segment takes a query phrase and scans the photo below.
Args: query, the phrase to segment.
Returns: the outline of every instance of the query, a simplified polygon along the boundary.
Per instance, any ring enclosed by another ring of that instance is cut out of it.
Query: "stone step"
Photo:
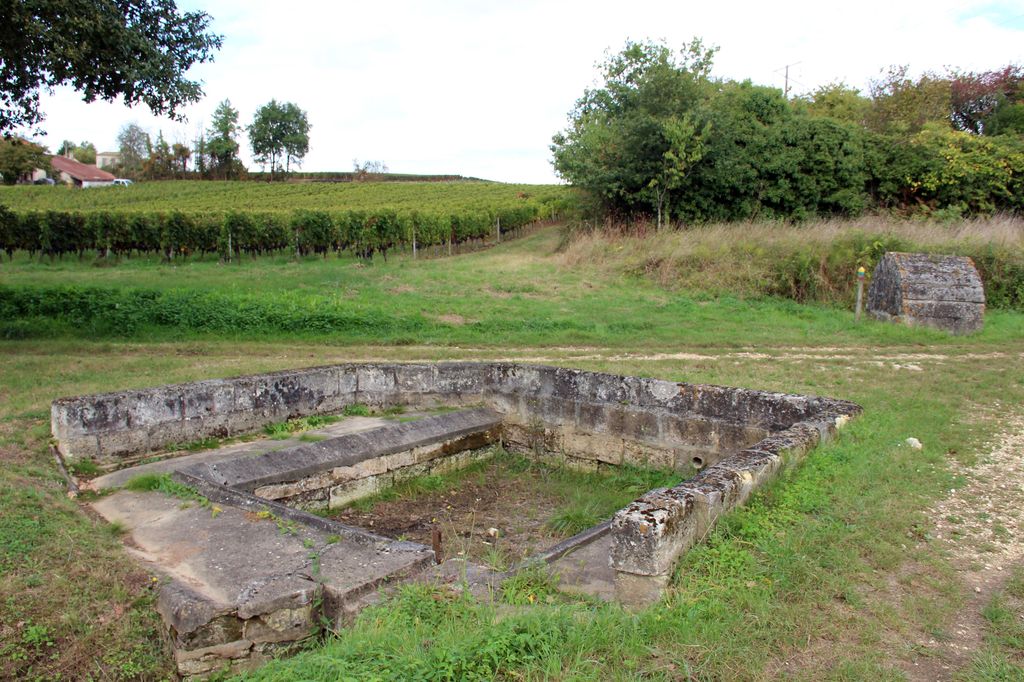
[[[476,408],[426,417],[410,422],[389,424],[369,430],[247,457],[238,457],[221,461],[197,463],[181,470],[187,474],[236,489],[251,492],[261,487],[300,480],[322,472],[343,467],[351,468],[377,458],[449,442],[457,443],[448,455],[470,447],[466,440],[473,436],[484,436],[477,445],[484,445],[497,439],[502,421],[501,414],[486,408]],[[416,463],[411,460],[404,466]]]
[[[117,470],[91,480],[86,487],[96,490],[103,490],[123,486],[134,477],[145,474],[172,473],[196,464],[212,463],[263,454],[267,452],[284,450],[304,445],[302,438],[312,436],[328,439],[378,428],[390,424],[388,420],[378,417],[364,417],[352,416],[316,429],[312,429],[285,439],[260,438],[187,454],[168,454],[164,459]]]
[[[314,524],[298,523],[275,504],[255,510],[208,502],[185,501],[156,492],[121,491],[110,494],[93,503],[94,509],[107,520],[120,523],[126,530],[127,548],[162,578],[158,606],[174,649],[179,674],[187,678],[205,675],[225,667],[234,673],[258,665],[285,647],[320,632],[324,618],[335,627],[345,624],[377,588],[388,581],[402,579],[434,563],[432,550],[421,545],[350,532],[339,524],[335,533],[325,518]]]

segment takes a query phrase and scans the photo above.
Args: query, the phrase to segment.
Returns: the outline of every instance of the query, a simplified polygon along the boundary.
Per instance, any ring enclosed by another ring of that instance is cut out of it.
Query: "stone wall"
[[[822,399],[715,386],[680,383],[560,368],[499,363],[445,363],[437,364],[353,364],[314,368],[56,400],[51,407],[52,433],[67,458],[87,457],[109,466],[177,444],[256,431],[269,424],[312,414],[336,414],[355,402],[379,408],[399,404],[412,407],[486,405],[504,415],[509,445],[514,449],[548,451],[598,464],[642,463],[698,469],[716,462],[723,454],[748,445],[821,409]]]
[[[427,406],[484,406],[476,411],[492,441],[500,420],[501,439],[507,447],[590,469],[631,463],[673,468],[696,475],[673,489],[651,491],[615,515],[611,525],[611,564],[616,572],[617,598],[629,604],[645,604],[660,595],[682,553],[699,541],[722,513],[746,500],[750,493],[788,462],[800,456],[861,410],[852,403],[824,398],[667,381],[551,367],[493,363],[444,363],[440,364],[350,364],[57,400],[52,405],[52,431],[68,457],[91,457],[108,464],[176,443],[249,431],[293,417],[338,413],[348,404]],[[402,476],[437,466],[437,452],[451,459],[456,450],[472,448],[477,435],[466,433],[441,442],[402,441],[359,461],[344,459],[360,449],[349,444],[314,444],[284,456],[269,453],[242,464],[185,472],[194,480],[307,507],[339,505]]]

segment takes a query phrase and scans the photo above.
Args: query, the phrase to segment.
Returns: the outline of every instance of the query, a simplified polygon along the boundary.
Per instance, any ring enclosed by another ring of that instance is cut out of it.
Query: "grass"
[[[759,297],[776,295],[804,302],[820,302],[852,306],[855,295],[856,267],[864,265],[870,274],[879,257],[886,251],[918,251],[972,256],[984,279],[989,307],[1024,310],[1024,218],[1000,215],[948,223],[895,220],[880,216],[810,221],[796,224],[773,222],[749,222],[690,226],[683,230],[656,232],[651,225],[641,224],[601,230],[578,230],[565,240],[561,261],[570,268],[594,267],[640,276],[672,290],[704,291],[712,295]]]
[[[611,474],[578,471],[505,452],[499,447],[494,447],[488,457],[453,472],[418,476],[401,481],[383,491],[354,502],[350,505],[362,511],[371,511],[378,503],[412,499],[441,491],[456,489],[468,481],[501,489],[506,482],[512,486],[514,478],[531,474],[532,489],[538,497],[563,500],[564,504],[547,523],[548,528],[557,535],[570,536],[589,528],[606,519],[644,492],[656,487],[667,487],[679,482],[680,476],[674,472],[626,466]]]
[[[490,251],[440,260],[397,258],[368,267],[352,258],[295,260],[271,257],[224,267],[213,260],[178,266],[160,264],[157,259],[137,259],[116,268],[99,269],[70,258],[52,265],[19,258],[0,267],[0,339],[66,338],[176,342],[192,340],[293,341],[340,344],[459,345],[498,347],[593,345],[612,348],[737,347],[747,344],[772,344],[779,337],[804,346],[825,338],[848,344],[948,346],[959,342],[941,333],[875,323],[853,324],[852,310],[820,305],[802,305],[780,298],[750,298],[713,290],[671,291],[646,278],[622,272],[598,260],[583,267],[565,267],[556,250],[561,240],[557,228],[548,228]],[[1024,336],[1022,317],[993,310],[977,342],[1003,342]]]
[[[286,421],[265,425],[264,434],[275,440],[282,440],[290,438],[297,433],[303,434],[299,438],[310,443],[324,438],[302,433],[303,432],[319,428],[340,421],[343,417],[335,415],[313,415],[305,417],[290,419]],[[346,411],[344,416],[352,416]]]
[[[203,506],[209,505],[209,500],[190,487],[174,480],[170,474],[164,473],[157,474],[150,473],[137,475],[125,483],[124,489],[137,492],[160,492],[187,501],[197,502]]]
[[[522,606],[484,604],[421,586],[404,586],[394,598],[365,612],[336,639],[253,673],[251,679],[608,679],[900,679],[918,655],[906,642],[954,639],[950,624],[966,598],[923,510],[953,487],[948,457],[968,463],[1024,400],[1024,314],[991,311],[983,334],[958,338],[868,321],[854,326],[851,313],[834,307],[671,289],[598,261],[569,267],[555,251],[560,235],[548,229],[492,250],[440,261],[397,261],[362,268],[344,260],[299,264],[275,259],[229,266],[199,263],[176,267],[140,262],[102,270],[72,261],[52,266],[20,261],[0,265],[2,284],[50,287],[63,282],[158,291],[208,288],[224,306],[251,299],[273,307],[328,305],[421,322],[406,331],[196,331],[187,327],[142,327],[127,336],[61,327],[60,334],[0,343],[0,679],[164,679],[174,667],[161,646],[151,578],[123,550],[119,540],[67,498],[47,449],[49,404],[56,397],[330,363],[366,360],[430,360],[516,359],[663,378],[841,397],[863,404],[865,415],[719,526],[681,567],[664,602],[639,614],[588,602],[537,599]],[[1000,608],[1013,609],[1024,584],[1019,576],[1003,591],[985,649],[960,674],[967,679],[1015,679],[1021,654],[1002,638]],[[911,435],[926,443],[921,452],[900,445]]]
[[[985,681],[1024,680],[1024,566],[1017,566],[1005,586],[994,594],[981,613],[987,625],[984,648],[973,656],[968,670],[964,671],[963,679]]]

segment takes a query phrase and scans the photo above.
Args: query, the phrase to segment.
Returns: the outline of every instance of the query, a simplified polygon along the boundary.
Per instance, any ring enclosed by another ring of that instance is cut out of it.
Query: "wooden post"
[[[417,257],[417,247],[416,236],[415,225],[412,231],[412,252],[414,261]]]
[[[499,217],[498,215],[496,224],[497,242],[499,245],[501,242],[501,232],[500,215]]]
[[[856,302],[855,321],[859,322],[861,317],[862,311],[863,292],[865,276],[866,272],[864,267],[862,266],[857,269],[857,285]]]
[[[440,527],[435,526],[432,530],[432,548],[435,554],[435,563],[438,564],[442,563],[443,559],[442,546],[442,539]]]

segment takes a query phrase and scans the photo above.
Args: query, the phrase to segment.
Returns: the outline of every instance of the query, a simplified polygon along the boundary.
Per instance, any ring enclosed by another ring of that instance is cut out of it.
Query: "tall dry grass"
[[[1024,218],[1010,214],[947,223],[903,220],[882,216],[868,216],[852,219],[825,219],[796,224],[777,222],[745,222],[712,224],[658,231],[649,223],[609,223],[599,227],[577,226],[568,230],[560,252],[561,264],[571,268],[590,267],[647,277],[668,288],[745,296],[780,295],[802,301],[845,302],[852,295],[855,270],[862,265],[871,270],[884,251],[903,250],[959,254],[973,257],[984,278],[994,279],[993,285],[1007,288],[1011,299],[1024,301],[1024,289],[1014,293],[1024,282],[1001,282],[1001,277],[1024,277]]]

